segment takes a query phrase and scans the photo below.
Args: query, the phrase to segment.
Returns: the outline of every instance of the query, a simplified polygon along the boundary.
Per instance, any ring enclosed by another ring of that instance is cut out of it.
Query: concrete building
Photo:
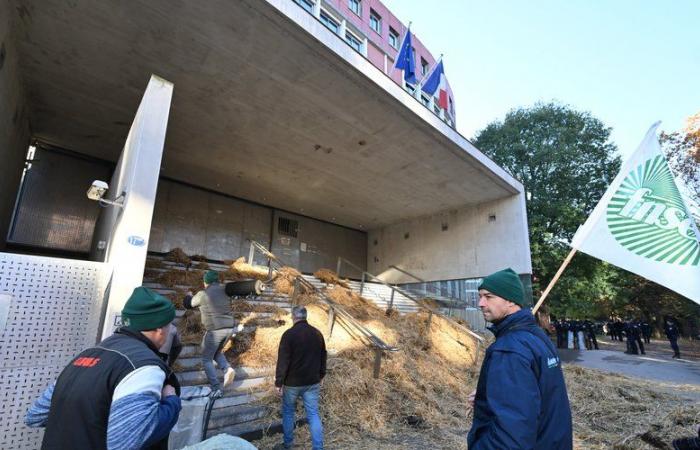
[[[109,244],[95,227],[106,211],[84,196],[91,181],[112,179],[136,110],[151,73],[174,85],[162,156],[157,154],[157,188],[149,236],[143,236],[150,252],[166,252],[175,247],[219,261],[247,255],[248,239],[257,239],[288,263],[310,273],[321,267],[335,268],[338,256],[392,283],[414,283],[418,277],[462,297],[465,282],[510,265],[528,281],[531,268],[523,186],[479,151],[454,129],[454,98],[448,115],[435,110],[430,100],[415,95],[391,66],[406,28],[379,0],[252,0],[199,2],[113,2],[10,0],[0,4],[0,247],[10,252],[47,254],[104,260]],[[430,70],[436,59],[415,38],[417,72]],[[350,268],[342,275],[356,277],[360,274]]]

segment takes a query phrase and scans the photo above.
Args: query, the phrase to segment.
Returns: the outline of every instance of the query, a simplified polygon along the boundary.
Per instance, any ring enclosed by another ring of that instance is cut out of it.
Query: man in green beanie
[[[212,389],[211,397],[218,398],[223,396],[223,388],[218,379],[216,370],[213,364],[215,360],[219,368],[224,372],[224,388],[233,382],[235,375],[235,371],[229,364],[222,350],[227,340],[233,336],[234,319],[231,304],[231,298],[225,293],[225,286],[219,282],[219,276],[216,271],[210,270],[205,272],[203,280],[205,289],[193,296],[190,292],[183,301],[186,309],[200,308],[202,324],[206,331],[203,337],[201,345],[203,367]]]
[[[487,349],[481,369],[477,388],[470,396],[474,411],[472,427],[468,436],[469,450],[514,449],[571,450],[573,446],[571,413],[560,361],[556,349],[544,332],[538,326],[530,310],[525,308],[524,288],[517,273],[509,268],[492,274],[484,278],[479,288],[479,306],[486,320],[492,323],[491,329],[497,340]]]
[[[158,352],[168,336],[170,324],[175,316],[175,309],[170,300],[144,287],[138,287],[133,292],[122,310],[123,327],[97,345],[82,352],[65,367],[55,382],[50,385],[28,411],[24,422],[31,427],[46,427],[41,449],[102,449],[167,448],[167,436],[177,421],[181,407],[178,381],[165,361],[166,356]]]

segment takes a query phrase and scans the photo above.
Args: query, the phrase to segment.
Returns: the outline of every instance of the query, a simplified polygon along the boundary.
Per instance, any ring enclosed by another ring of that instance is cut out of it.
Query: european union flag
[[[405,35],[395,62],[394,68],[399,69],[404,71],[404,79],[407,83],[416,84],[415,63],[411,40],[411,33],[409,28]]]

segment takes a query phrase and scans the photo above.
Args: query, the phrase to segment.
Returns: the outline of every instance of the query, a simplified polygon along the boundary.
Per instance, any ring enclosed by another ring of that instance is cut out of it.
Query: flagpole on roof
[[[438,65],[439,65],[443,58],[443,54],[440,54],[440,56],[431,69],[425,76],[423,76],[417,86],[420,88],[422,87],[424,81],[428,79],[432,74],[435,70]]]

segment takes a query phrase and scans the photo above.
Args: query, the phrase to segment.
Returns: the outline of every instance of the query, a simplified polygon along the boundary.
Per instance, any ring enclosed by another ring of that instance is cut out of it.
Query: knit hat
[[[216,283],[214,282],[219,282],[219,275],[217,271],[211,270],[209,270],[205,272],[203,279],[204,283],[209,284]]]
[[[522,307],[525,302],[524,288],[518,275],[510,268],[508,268],[494,273],[484,278],[478,289],[484,289],[496,295],[514,303]]]
[[[165,326],[175,318],[175,308],[171,301],[165,297],[145,287],[136,287],[121,311],[122,321],[124,325],[136,331],[140,331],[151,330]]]

